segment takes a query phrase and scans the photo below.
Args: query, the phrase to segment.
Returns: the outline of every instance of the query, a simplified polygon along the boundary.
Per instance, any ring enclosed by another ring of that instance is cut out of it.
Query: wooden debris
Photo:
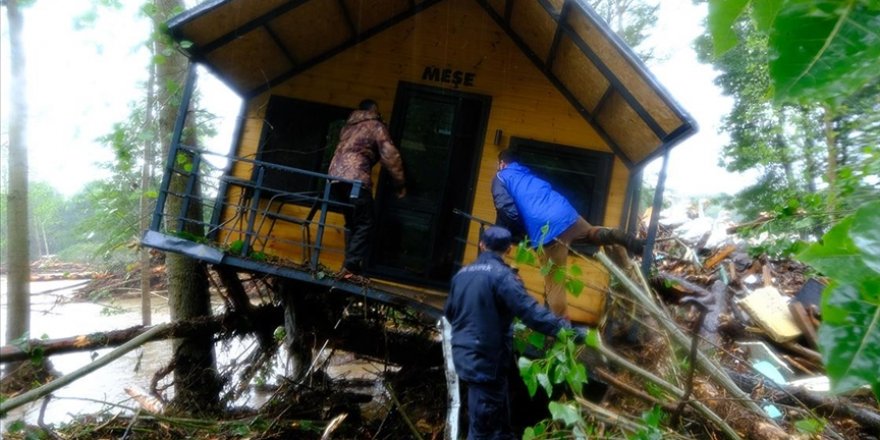
[[[754,322],[760,326],[774,341],[781,342],[790,341],[799,337],[802,333],[796,324],[788,307],[788,301],[773,287],[763,287],[752,292],[738,302],[747,312]]]
[[[145,390],[137,386],[131,386],[124,388],[124,391],[137,402],[142,409],[154,414],[161,414],[164,410],[164,404],[158,399],[152,396]]]
[[[806,340],[810,348],[818,348],[818,336],[812,320],[801,302],[795,301],[791,301],[789,304],[789,308],[796,326],[800,329]]]
[[[715,253],[704,262],[703,267],[707,270],[711,270],[721,262],[733,253],[738,247],[734,244],[728,244],[723,248]]]

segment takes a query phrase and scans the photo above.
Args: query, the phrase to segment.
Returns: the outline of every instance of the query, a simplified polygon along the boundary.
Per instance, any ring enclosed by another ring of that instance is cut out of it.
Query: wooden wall
[[[602,151],[611,151],[593,129],[474,0],[449,0],[438,4],[293,78],[250,102],[238,156],[254,157],[259,143],[264,112],[271,94],[354,108],[361,99],[369,97],[378,101],[386,120],[392,120],[394,96],[399,80],[452,89],[453,85],[421,80],[426,65],[476,73],[473,87],[460,86],[461,91],[492,96],[492,102],[472,215],[489,220],[495,219],[490,187],[496,168],[497,153],[506,146],[512,136]],[[581,297],[573,299],[572,319],[591,323],[597,317],[585,310],[600,307],[608,277],[600,268],[578,261],[584,271],[587,287]],[[628,172],[620,160],[614,160],[604,222],[615,227],[621,218]],[[341,266],[342,230],[327,230],[324,245],[331,249],[323,254],[322,262],[334,271]],[[526,268],[520,270],[530,290],[537,297],[542,291],[543,281],[536,269]],[[476,255],[478,227],[473,223],[464,263],[471,262]],[[270,254],[300,256],[299,250],[270,242],[265,252]],[[272,234],[297,239],[302,235],[299,227],[287,229],[276,227]],[[236,175],[248,179],[251,171],[243,167],[233,170]],[[493,145],[494,132],[503,131],[502,146]],[[331,222],[341,225],[340,216],[330,216]]]

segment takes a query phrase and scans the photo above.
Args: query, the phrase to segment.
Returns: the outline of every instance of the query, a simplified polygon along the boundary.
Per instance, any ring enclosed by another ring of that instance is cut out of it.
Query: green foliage
[[[827,420],[823,419],[804,419],[796,421],[794,425],[798,432],[811,435],[817,435],[821,434],[824,430]]]
[[[573,331],[563,329],[559,334],[553,344],[547,352],[544,358],[533,360],[523,357],[518,360],[519,371],[525,382],[530,395],[534,396],[540,384],[547,395],[552,397],[554,386],[565,383],[574,395],[580,396],[582,387],[587,381],[587,374],[584,365],[577,360],[577,354]]]
[[[660,429],[661,423],[664,419],[666,415],[660,407],[655,405],[652,409],[643,413],[641,419],[644,424],[640,430],[628,437],[629,440],[661,440],[664,438],[663,431]]]
[[[285,327],[281,326],[277,326],[273,333],[273,339],[277,342],[282,342],[286,336],[286,331]]]
[[[843,2],[823,0],[722,1],[710,0],[709,29],[714,39],[703,38],[697,43],[703,61],[713,61],[722,73],[716,81],[734,100],[734,106],[723,123],[732,140],[723,148],[723,166],[732,171],[756,170],[759,175],[754,184],[739,193],[731,205],[744,219],[773,218],[749,230],[747,236],[760,240],[752,253],[767,253],[774,256],[786,256],[798,251],[802,241],[815,241],[831,226],[866,201],[880,197],[880,185],[873,176],[877,175],[877,146],[880,141],[880,78],[874,73],[864,76],[863,61],[877,65],[878,44],[869,45],[877,36],[876,28],[861,28],[866,23],[874,24],[880,11],[861,0]],[[846,41],[856,33],[863,39],[858,42]],[[709,55],[714,45],[714,57]]]
[[[820,102],[835,103],[857,91],[876,79],[880,49],[880,8],[874,0],[775,0],[771,1],[723,0],[710,0],[709,29],[715,41],[716,55],[720,55],[736,45],[737,40],[732,30],[745,12],[749,12],[757,29],[769,36],[769,46],[774,57],[768,59],[777,102]]]
[[[30,336],[28,332],[25,332],[22,336],[11,341],[10,344],[16,347],[23,352],[27,353],[30,361],[34,366],[38,366],[42,365],[45,359],[45,353],[43,348],[39,346],[31,346],[30,341]],[[48,339],[48,335],[43,334],[40,339],[46,341]]]
[[[880,216],[880,200],[864,206],[832,228],[823,238],[822,242],[813,245],[797,257],[816,268],[832,280],[824,291],[821,305],[823,321],[819,331],[819,343],[828,374],[832,382],[832,390],[838,393],[848,391],[866,384],[871,386],[876,397],[880,400],[880,379],[877,374],[880,369],[880,231],[877,227],[877,220]]]

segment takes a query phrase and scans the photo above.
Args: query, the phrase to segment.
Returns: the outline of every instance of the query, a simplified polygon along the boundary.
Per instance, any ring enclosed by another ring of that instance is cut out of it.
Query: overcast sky
[[[31,181],[47,181],[65,195],[73,195],[86,183],[106,175],[94,163],[113,159],[111,151],[94,140],[110,132],[114,123],[127,119],[132,101],[142,97],[142,84],[146,81],[148,56],[142,42],[149,31],[149,21],[139,17],[134,5],[140,2],[126,1],[127,9],[120,11],[102,9],[94,27],[76,30],[74,18],[80,16],[91,7],[93,0],[64,0],[60,1],[38,1],[24,11],[24,41],[26,46],[27,100],[29,106],[28,139]],[[719,149],[727,139],[717,134],[721,117],[729,109],[730,99],[722,97],[712,81],[716,74],[711,67],[697,63],[691,44],[700,31],[706,5],[694,6],[690,0],[662,0],[658,26],[652,37],[662,60],[648,65],[660,82],[697,122],[700,132],[672,150],[667,189],[688,196],[725,192],[734,193],[748,181],[742,177],[728,173],[717,166]],[[203,96],[203,103],[229,121],[218,125],[221,131],[216,144],[228,147],[234,115],[238,108],[236,97],[221,86],[211,86],[212,93]],[[4,7],[0,27],[2,45],[0,49],[0,113],[4,145],[8,140],[9,79],[8,36]],[[647,168],[646,179],[654,185],[660,160]]]

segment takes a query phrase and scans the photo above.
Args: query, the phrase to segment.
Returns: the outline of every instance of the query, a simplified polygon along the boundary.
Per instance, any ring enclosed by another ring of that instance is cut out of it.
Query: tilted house
[[[634,228],[643,166],[695,132],[696,126],[632,53],[583,0],[211,0],[172,19],[168,27],[194,65],[205,66],[244,99],[233,146],[219,170],[201,147],[180,143],[195,75],[192,70],[153,225],[144,238],[144,244],[242,270],[273,274],[324,288],[359,294],[385,302],[408,305],[435,315],[441,310],[451,275],[462,265],[475,259],[480,228],[495,219],[490,187],[501,149],[517,148],[527,165],[566,195],[590,223]],[[365,97],[377,100],[404,161],[409,196],[399,200],[391,195],[388,179],[376,167],[378,226],[368,271],[372,282],[367,286],[352,285],[332,277],[341,266],[344,233],[339,205],[329,200],[326,171],[341,127],[351,110]],[[584,294],[570,299],[571,318],[579,322],[596,323],[609,279],[600,267],[583,267]],[[529,290],[540,300],[543,283],[537,267],[520,270]],[[171,190],[169,184],[175,176],[186,180],[185,190]],[[204,206],[201,218],[184,215],[197,202]],[[173,201],[180,211],[169,213],[165,205]]]

